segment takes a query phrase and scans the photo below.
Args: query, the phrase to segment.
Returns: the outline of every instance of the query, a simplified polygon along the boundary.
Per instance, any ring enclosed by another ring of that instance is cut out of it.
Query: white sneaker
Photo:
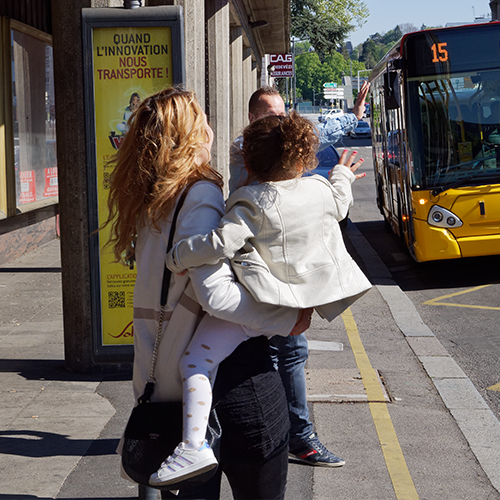
[[[149,483],[153,486],[167,486],[209,471],[217,466],[217,461],[212,450],[206,441],[198,450],[188,450],[184,449],[184,443],[181,442],[174,451],[174,453],[165,460],[160,467],[157,472],[151,475]]]

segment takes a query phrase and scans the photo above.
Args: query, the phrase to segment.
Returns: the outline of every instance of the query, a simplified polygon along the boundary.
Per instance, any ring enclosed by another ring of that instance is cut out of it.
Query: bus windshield
[[[409,139],[412,159],[412,185],[414,189],[436,189],[441,190],[462,185],[477,185],[500,182],[500,70],[487,70],[412,77],[407,79],[408,117],[411,128]]]

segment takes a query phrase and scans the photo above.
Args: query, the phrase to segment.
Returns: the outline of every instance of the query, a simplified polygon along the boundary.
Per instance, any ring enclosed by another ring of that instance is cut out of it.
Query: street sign
[[[343,99],[344,97],[344,89],[343,87],[340,87],[336,88],[324,88],[323,95],[325,99]]]
[[[337,88],[337,83],[331,82],[329,83],[324,83],[323,86],[325,89],[336,88]]]
[[[274,78],[289,77],[293,77],[294,73],[293,54],[270,54],[270,65],[274,67],[274,71],[270,72],[270,76]]]

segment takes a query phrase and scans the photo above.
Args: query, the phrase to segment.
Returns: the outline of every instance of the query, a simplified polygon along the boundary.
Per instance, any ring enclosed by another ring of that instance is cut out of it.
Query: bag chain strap
[[[154,377],[155,368],[157,360],[159,348],[160,340],[161,342],[162,332],[163,318],[164,314],[165,306],[160,304],[160,310],[159,314],[158,327],[153,350],[152,359],[152,363],[149,378],[148,376],[147,382],[155,383],[156,381]]]
[[[163,277],[157,333],[153,350],[150,374],[147,380],[145,392],[139,399],[140,402],[149,401],[153,392],[155,381],[154,374],[159,351],[159,345],[162,337],[163,323],[169,285],[170,285],[171,272],[165,265]],[[185,188],[178,201],[174,213],[169,236],[166,253],[167,253],[171,250],[176,227],[177,218],[190,186]]]

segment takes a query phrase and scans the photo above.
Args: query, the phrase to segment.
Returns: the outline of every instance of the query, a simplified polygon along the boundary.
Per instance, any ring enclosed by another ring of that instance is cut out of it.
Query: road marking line
[[[424,302],[424,305],[434,305],[449,306],[453,307],[470,308],[479,309],[496,310],[500,310],[500,307],[478,306],[480,305],[468,305],[453,303],[440,303],[428,301],[429,302]]]
[[[456,307],[471,308],[493,310],[500,310],[500,307],[494,307],[477,305],[473,305],[452,303],[438,302],[445,299],[474,292],[483,288],[489,287],[493,285],[482,285],[467,290],[454,293],[438,297],[424,302],[423,305],[438,305]]]
[[[487,388],[487,390],[494,391],[500,391],[500,383],[498,383],[494,385]]]
[[[396,496],[397,500],[418,500],[419,498],[402,452],[386,403],[369,403],[370,409],[386,464]],[[383,392],[378,380],[376,372],[372,367],[362,343],[351,310],[347,309],[342,315],[345,327],[366,392],[369,400],[383,401]]]

